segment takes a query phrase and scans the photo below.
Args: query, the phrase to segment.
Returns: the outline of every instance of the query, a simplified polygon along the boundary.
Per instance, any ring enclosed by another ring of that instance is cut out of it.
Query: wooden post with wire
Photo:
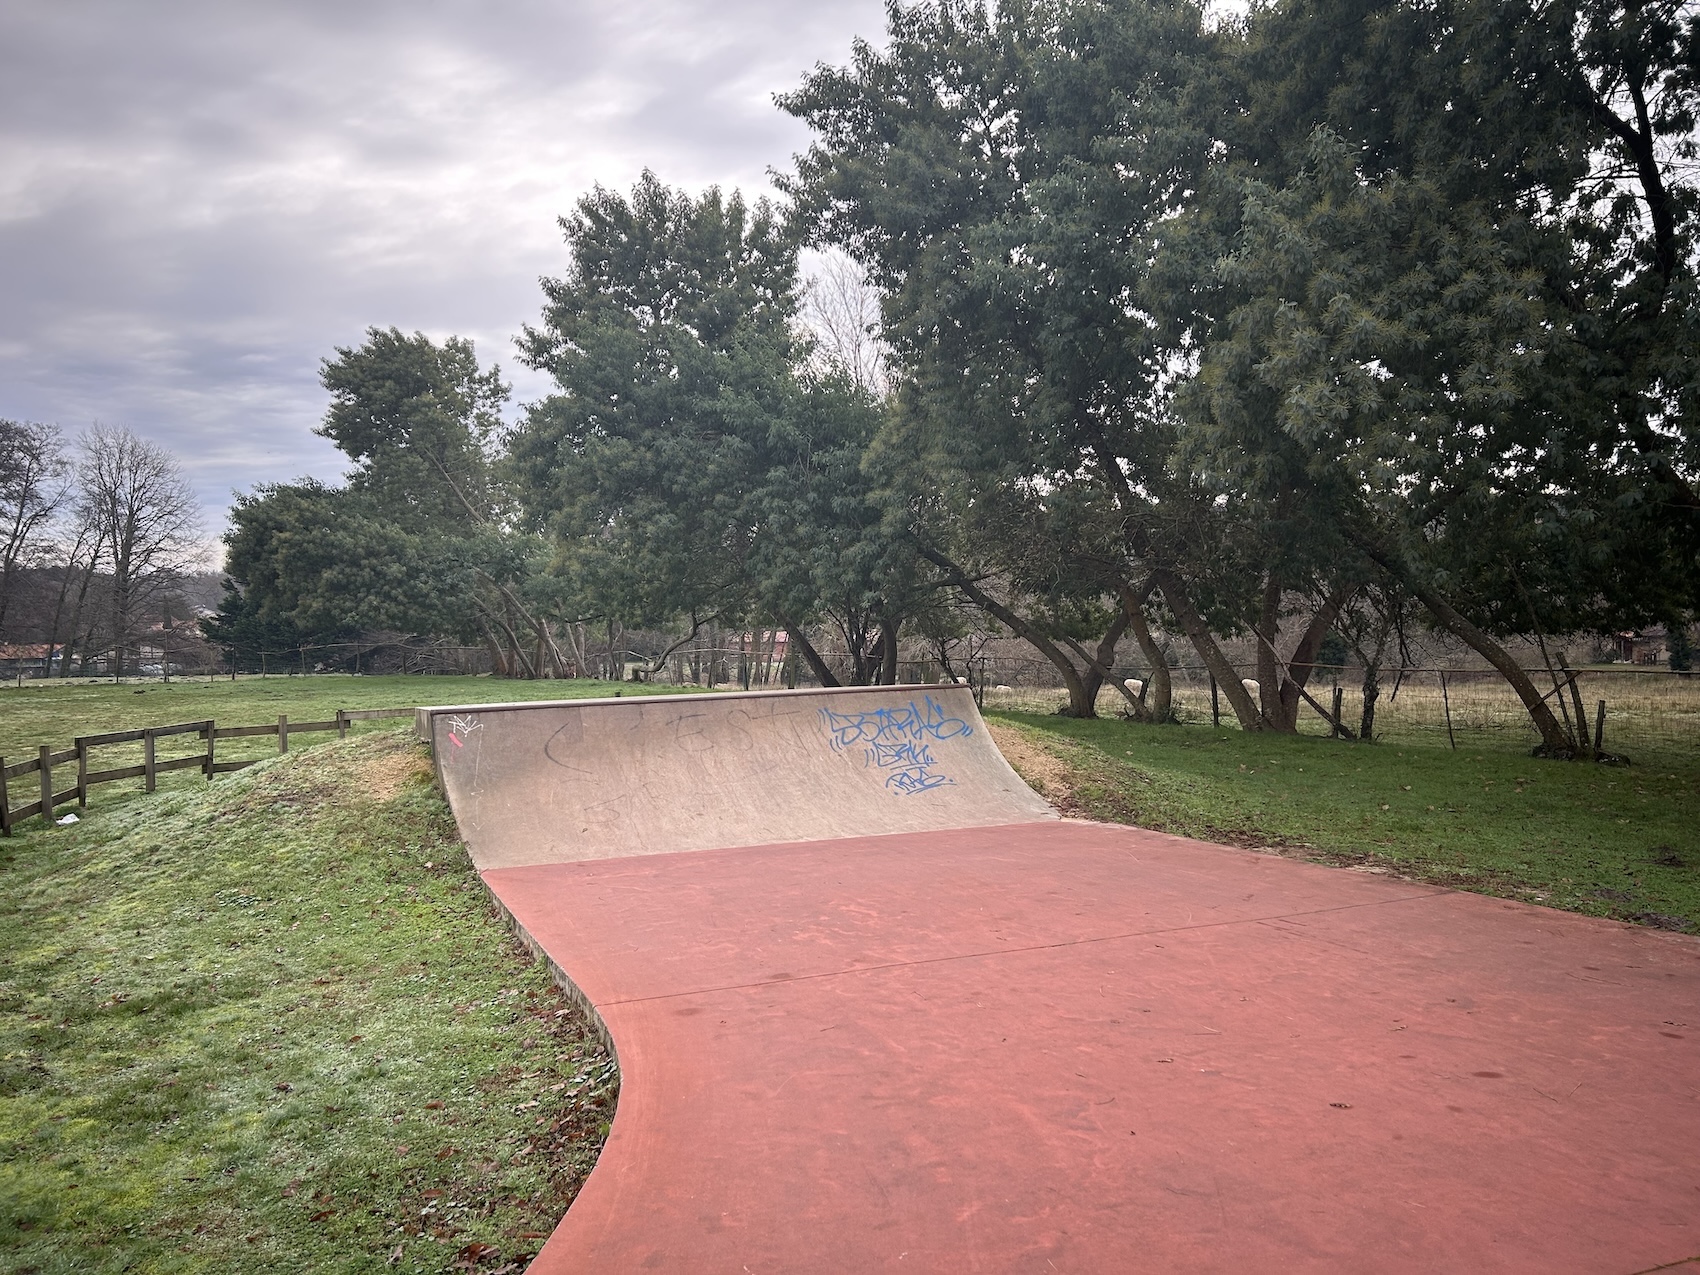
[[[1446,670],[1440,670],[1440,676],[1444,710],[1449,739],[1452,749],[1456,751],[1456,741],[1450,712]]]

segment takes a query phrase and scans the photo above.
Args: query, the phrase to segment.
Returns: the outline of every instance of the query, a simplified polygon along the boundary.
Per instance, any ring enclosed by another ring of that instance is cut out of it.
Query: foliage
[[[440,346],[422,335],[372,328],[360,348],[342,348],[324,365],[322,381],[333,397],[320,431],[357,462],[346,488],[331,489],[312,481],[268,486],[237,500],[226,539],[233,590],[210,634],[251,667],[255,642],[285,641],[287,648],[373,628],[483,640],[504,672],[534,676],[569,674],[574,666],[558,649],[547,617],[532,594],[543,551],[541,541],[516,529],[500,459],[501,408],[509,393],[496,368],[480,371],[471,342],[452,337]]]
[[[556,569],[566,596],[637,625],[663,625],[683,613],[694,622],[773,620],[797,635],[821,614],[837,617],[856,656],[873,626],[901,618],[891,581],[902,577],[858,466],[879,416],[871,394],[834,370],[807,370],[809,349],[795,331],[798,297],[795,245],[772,207],[710,190],[694,199],[646,174],[628,197],[600,188],[562,222],[572,259],[568,276],[545,282],[546,308],[540,325],[526,330],[524,359],[553,377],[557,390],[530,409],[512,444],[531,525],[552,529],[560,546]]]
[[[1340,608],[1368,582],[1408,592],[1512,681],[1555,756],[1579,751],[1496,637],[1645,621],[1690,605],[1700,574],[1688,431],[1694,195],[1680,175],[1698,91],[1687,59],[1700,25],[1683,7],[1345,0],[1255,7],[1243,20],[1207,26],[1198,7],[1159,0],[1071,0],[1040,6],[945,2],[890,10],[887,47],[859,44],[847,68],[820,67],[782,104],[818,135],[787,185],[810,232],[856,257],[885,294],[882,327],[904,379],[902,408],[881,436],[914,528],[962,579],[995,571],[1012,596],[1036,596],[1022,563],[1045,560],[1080,594],[1155,589],[1212,670],[1245,728],[1288,728],[1315,650]],[[1216,645],[1221,634],[1257,634],[1262,703],[1244,694]],[[1280,627],[1300,597],[1313,609],[1284,666],[1275,656]]]

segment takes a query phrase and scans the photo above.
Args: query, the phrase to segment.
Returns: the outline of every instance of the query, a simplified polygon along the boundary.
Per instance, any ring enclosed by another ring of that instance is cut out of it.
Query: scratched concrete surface
[[[475,864],[481,869],[769,843],[1047,820],[1057,816],[1012,770],[991,741],[967,686],[920,686],[646,697],[419,709],[419,733],[433,745],[439,775]]]

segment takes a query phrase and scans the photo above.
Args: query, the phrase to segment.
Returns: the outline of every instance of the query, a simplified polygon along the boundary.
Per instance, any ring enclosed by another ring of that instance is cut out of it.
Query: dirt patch
[[[387,751],[363,760],[359,768],[360,788],[369,799],[381,803],[389,801],[413,784],[429,782],[432,776],[430,761],[411,745],[394,751]]]
[[[1004,724],[987,722],[987,730],[999,750],[1024,781],[1053,804],[1065,810],[1071,810],[1076,806],[1073,776],[1068,765],[1039,745],[1026,738],[1018,729]]]

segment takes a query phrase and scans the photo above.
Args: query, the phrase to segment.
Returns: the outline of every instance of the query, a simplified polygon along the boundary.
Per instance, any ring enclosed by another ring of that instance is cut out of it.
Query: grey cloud
[[[543,391],[537,377],[513,366],[511,338],[538,310],[537,278],[564,267],[556,219],[595,183],[626,187],[646,165],[674,184],[766,190],[766,173],[806,143],[804,131],[770,104],[819,60],[844,61],[853,36],[877,37],[884,21],[878,0],[805,5],[765,0],[710,5],[658,0],[643,4],[319,2],[278,5],[92,2],[6,5],[0,15],[0,416],[56,421],[73,430],[96,419],[128,425],[177,451],[216,520],[231,491],[307,473],[334,478],[341,458],[311,431],[323,408],[318,361],[374,324],[469,336],[505,367],[522,398]]]

